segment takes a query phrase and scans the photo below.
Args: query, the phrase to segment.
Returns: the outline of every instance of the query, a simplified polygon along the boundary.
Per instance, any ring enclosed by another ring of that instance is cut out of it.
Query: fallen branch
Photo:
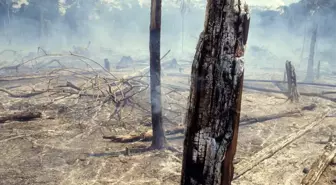
[[[266,83],[280,83],[278,84],[288,83],[280,80],[265,80],[249,79],[244,79],[244,82],[249,82]],[[315,86],[332,87],[336,87],[336,84],[332,84],[316,83],[301,82],[297,82],[298,85],[306,85]],[[168,73],[165,75],[170,76],[185,77],[189,77],[191,76],[186,74],[172,73]]]
[[[328,114],[329,114],[330,110],[328,110],[321,114],[312,122],[308,124],[303,128],[296,132],[282,138],[275,142],[275,144],[269,146],[263,149],[259,152],[252,156],[248,159],[245,159],[238,163],[235,167],[235,174],[234,179],[236,179],[243,175],[252,169],[260,163],[269,158],[282,149],[288,145],[302,136],[310,130],[321,123]]]
[[[10,114],[0,115],[0,123],[5,123],[7,121],[27,121],[38,118],[41,118],[42,115],[41,112],[33,112],[27,111],[29,112],[19,112]]]
[[[260,122],[263,122],[275,119],[278,119],[284,117],[291,117],[298,116],[298,114],[302,113],[299,110],[294,110],[296,111],[291,111],[278,114],[269,115],[255,118],[246,118],[241,119],[241,121],[240,126],[244,126]]]
[[[119,136],[103,136],[103,139],[109,139],[114,142],[126,143],[130,142],[141,141],[151,141],[152,137],[153,137],[152,132],[153,132],[151,128],[150,130],[147,131],[139,134],[117,135]],[[177,127],[179,128],[170,129],[165,131],[165,134],[168,135],[173,135],[179,133],[183,133],[184,131],[184,127]]]
[[[248,79],[244,79],[244,82],[251,82],[266,83],[286,83],[286,82],[279,80],[264,80]],[[316,83],[301,82],[297,82],[298,85],[304,85],[319,86],[332,87],[336,87],[336,84],[332,84]]]
[[[319,179],[322,174],[335,156],[336,156],[336,143],[334,142],[330,142],[325,148],[325,150],[323,154],[313,163],[311,168],[309,172],[303,179],[301,183],[301,185],[315,185]]]
[[[244,89],[256,90],[257,91],[273,93],[285,94],[286,96],[286,92],[284,92],[276,90],[261,88],[249,86],[244,85]],[[336,102],[336,98],[333,98],[325,96],[324,95],[323,93],[319,94],[321,93],[308,93],[300,92],[300,95],[313,97],[317,97],[321,98],[335,102]]]
[[[5,89],[1,88],[0,87],[0,92],[3,92],[9,95],[10,97],[15,98],[28,98],[42,94],[48,92],[46,91],[39,91],[30,93],[22,94],[15,94]]]

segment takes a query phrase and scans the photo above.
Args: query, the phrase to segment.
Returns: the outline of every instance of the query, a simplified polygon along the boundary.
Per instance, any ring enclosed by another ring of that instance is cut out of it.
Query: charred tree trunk
[[[165,136],[162,120],[161,93],[161,79],[160,81],[161,76],[160,53],[160,46],[161,24],[161,8],[162,4],[161,0],[151,0],[150,29],[150,78],[151,100],[152,122],[153,135],[152,144],[152,148],[161,149],[165,148],[167,142]]]
[[[299,101],[299,96],[300,96],[298,91],[297,88],[296,75],[294,66],[292,65],[290,61],[286,61],[286,70],[288,86],[288,95],[289,99],[293,102],[295,101]]]
[[[313,30],[312,35],[310,48],[310,52],[308,62],[307,71],[307,75],[305,80],[308,82],[313,82],[314,80],[314,61],[315,51],[317,36],[317,31],[318,27],[317,24],[315,24]]]
[[[200,36],[192,67],[192,76],[188,107],[185,123],[187,127],[185,136],[184,145],[181,185],[230,185],[233,177],[233,160],[236,150],[240,117],[241,100],[243,83],[244,65],[243,58],[249,27],[249,17],[248,8],[244,0],[208,0],[207,5],[204,29]]]

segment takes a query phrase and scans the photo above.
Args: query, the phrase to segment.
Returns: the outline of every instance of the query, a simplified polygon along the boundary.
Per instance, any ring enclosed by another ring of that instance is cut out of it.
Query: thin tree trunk
[[[307,71],[307,75],[305,80],[308,82],[313,82],[314,80],[314,61],[315,51],[317,36],[317,31],[318,27],[317,24],[315,24],[313,30],[312,35],[310,48],[310,52],[308,62]]]
[[[160,77],[161,77],[160,54],[160,46],[161,24],[161,8],[162,4],[161,0],[151,0],[150,29],[150,78],[151,100],[152,122],[153,135],[152,144],[152,148],[159,149],[164,149],[167,143],[165,136],[162,120],[161,86],[161,82]]]
[[[184,144],[181,185],[230,185],[233,177],[233,160],[236,150],[240,117],[240,113],[244,70],[244,63],[242,58],[247,40],[249,25],[249,19],[248,8],[244,0],[208,0],[205,19],[204,30],[200,36],[192,67],[192,79],[187,113],[185,123],[187,126]]]

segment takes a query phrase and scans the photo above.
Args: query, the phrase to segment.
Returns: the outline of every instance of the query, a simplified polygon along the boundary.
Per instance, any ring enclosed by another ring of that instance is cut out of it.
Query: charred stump
[[[110,63],[108,59],[106,57],[104,60],[104,68],[108,71],[110,71]]]
[[[297,88],[296,75],[294,66],[292,65],[290,61],[286,61],[286,72],[287,76],[288,90],[288,96],[291,101],[291,102],[298,101],[299,101],[299,96],[300,96],[298,91]]]
[[[233,159],[236,152],[240,114],[244,69],[244,63],[243,58],[248,35],[249,25],[249,12],[244,0],[208,0],[205,19],[204,30],[201,34],[199,39],[192,67],[191,80],[191,86],[188,105],[185,122],[187,127],[185,136],[181,180],[181,185],[230,185],[233,177]]]
[[[123,56],[117,64],[116,67],[116,69],[119,69],[128,68],[132,66],[134,62],[131,56]]]
[[[150,89],[151,109],[152,117],[151,115],[152,123],[152,128],[153,132],[152,145],[151,147],[155,149],[162,149],[166,147],[167,143],[163,126],[162,119],[162,112],[161,89],[161,74],[160,53],[160,49],[161,27],[161,14],[162,0],[151,0],[150,25],[150,41],[149,45],[150,53]]]
[[[180,66],[175,58],[173,58],[173,59],[169,61],[162,64],[161,67],[164,69],[176,69]]]

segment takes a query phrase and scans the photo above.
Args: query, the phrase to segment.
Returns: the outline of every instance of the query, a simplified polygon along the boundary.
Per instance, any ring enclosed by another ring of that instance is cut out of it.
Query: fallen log
[[[33,112],[29,111],[27,112],[20,112],[8,114],[0,115],[0,123],[5,123],[7,121],[27,121],[38,118],[41,118],[42,114],[41,112]]]
[[[286,96],[286,92],[284,92],[276,90],[261,88],[255,87],[244,85],[244,89],[248,89],[257,91],[273,93],[285,94]],[[335,98],[324,96],[324,95],[323,91],[322,93],[309,93],[301,92],[300,95],[313,97],[317,97],[321,98],[335,102],[336,102],[336,98]],[[332,94],[331,92],[330,94]]]
[[[285,82],[282,80],[265,80],[249,79],[244,79],[244,82],[249,82],[266,83],[279,83],[284,84],[282,83],[287,83],[285,80]],[[318,83],[301,82],[297,82],[297,85],[308,85],[313,86],[330,87],[336,87],[336,84],[332,84]],[[184,74],[170,73],[166,75],[168,76],[172,76],[176,75],[178,77],[190,77],[190,75]]]
[[[0,92],[5,92],[3,93],[9,94],[7,95],[13,98],[28,98],[42,94],[48,92],[46,91],[39,91],[30,93],[20,94],[15,94],[11,92],[8,90],[1,88],[0,87]]]
[[[151,129],[147,131],[137,134],[118,135],[116,136],[103,136],[103,139],[110,139],[111,141],[125,143],[139,141],[150,141],[152,138],[152,131]],[[241,126],[252,124],[254,123],[267,121],[284,117],[289,117],[296,116],[301,112],[298,110],[294,111],[292,111],[279,114],[264,116],[259,117],[255,118],[242,118],[241,121]],[[169,129],[165,131],[165,134],[168,135],[183,134],[184,132],[184,127],[176,127],[178,128]]]
[[[334,94],[336,93],[332,91],[329,92],[315,93],[310,93],[300,92],[300,95],[304,96],[317,97],[335,102],[336,102],[336,98],[329,97],[323,95]],[[244,85],[244,90],[248,89],[257,91],[273,93],[282,94],[287,95],[287,92],[276,90],[268,89],[264,88],[260,88],[246,85]],[[166,83],[162,83],[162,86],[167,88],[171,88],[175,89],[179,91],[189,91],[189,87],[179,86],[171,84]]]
[[[312,122],[308,124],[303,128],[298,131],[287,136],[283,137],[277,141],[273,144],[263,149],[259,152],[255,154],[248,159],[245,159],[238,163],[235,167],[235,171],[234,179],[237,179],[246,173],[265,160],[269,158],[282,149],[288,145],[302,136],[310,130],[321,123],[328,114],[329,114],[330,110],[328,110],[321,114]]]
[[[266,83],[286,83],[286,82],[279,80],[264,80],[248,79],[244,79],[244,82],[251,82]],[[332,87],[336,87],[336,84],[331,84],[317,83],[301,82],[297,82],[298,85],[304,85],[319,86]]]
[[[298,114],[302,113],[299,110],[294,110],[296,111],[291,111],[278,114],[274,114],[260,117],[254,118],[242,118],[240,122],[240,126],[244,126],[260,122],[263,122],[271,120],[278,119],[284,117],[291,117],[298,116]]]
[[[301,184],[302,185],[315,185],[319,179],[322,174],[333,159],[336,155],[336,144],[335,142],[331,142],[327,145],[326,145],[324,153],[313,163],[311,168],[307,175],[302,179]]]
[[[108,136],[103,136],[103,139],[109,139],[114,142],[126,143],[130,142],[141,141],[151,141],[153,136],[152,131],[153,133],[152,129],[149,129],[148,131],[140,133],[141,134],[130,134],[126,135]],[[166,130],[165,133],[167,135],[173,135],[179,133],[183,133],[184,131],[184,127],[176,127],[178,128],[170,129]]]

